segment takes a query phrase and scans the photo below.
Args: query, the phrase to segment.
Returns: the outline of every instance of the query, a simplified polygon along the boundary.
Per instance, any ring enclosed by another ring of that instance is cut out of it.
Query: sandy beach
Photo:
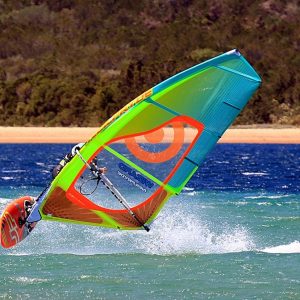
[[[0,143],[74,143],[83,142],[87,140],[97,132],[98,128],[94,127],[85,128],[71,127],[0,127]],[[223,137],[220,139],[219,143],[269,143],[292,144],[300,144],[300,128],[232,128],[227,130]],[[188,136],[186,141],[189,141]]]

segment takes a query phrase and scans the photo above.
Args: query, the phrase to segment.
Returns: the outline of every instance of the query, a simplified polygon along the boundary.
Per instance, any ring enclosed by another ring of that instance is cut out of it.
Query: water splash
[[[40,222],[37,227],[28,238],[15,248],[7,252],[12,255],[41,254],[47,253],[84,255],[105,254],[122,254],[145,253],[151,255],[174,255],[197,254],[208,254],[250,251],[255,249],[255,245],[248,231],[244,227],[238,226],[231,229],[229,225],[224,227],[221,231],[209,225],[202,221],[200,216],[195,213],[183,213],[182,208],[178,208],[177,211],[166,209],[152,225],[149,233],[142,230],[138,231],[119,231],[94,227],[51,222]]]
[[[255,245],[246,229],[242,227],[230,228],[224,228],[222,232],[219,232],[213,228],[209,228],[209,226],[194,215],[188,215],[178,211],[171,215],[163,216],[164,221],[155,223],[152,229],[151,238],[145,241],[141,248],[145,252],[150,254],[165,255],[198,253],[199,254],[223,253],[249,251],[253,249]]]

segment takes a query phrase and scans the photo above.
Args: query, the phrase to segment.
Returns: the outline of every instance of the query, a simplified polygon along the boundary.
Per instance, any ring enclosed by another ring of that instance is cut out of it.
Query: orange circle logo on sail
[[[170,146],[166,149],[160,152],[150,152],[143,149],[136,141],[135,137],[127,138],[125,140],[126,146],[135,157],[143,161],[151,163],[161,163],[171,159],[177,155],[181,148],[184,142],[184,126],[180,121],[175,123],[171,124],[173,129],[173,139],[170,143]],[[153,132],[145,134],[144,137],[146,141],[152,144],[155,144],[164,142],[165,132],[163,128],[158,129]]]

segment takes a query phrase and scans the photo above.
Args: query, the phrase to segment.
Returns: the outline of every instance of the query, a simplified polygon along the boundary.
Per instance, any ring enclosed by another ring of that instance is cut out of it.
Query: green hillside
[[[15,125],[66,126],[97,126],[132,99],[169,76],[216,55],[237,47],[263,78],[263,84],[235,124],[277,124],[300,125],[300,7],[297,1],[252,1],[226,0],[222,1],[162,0],[118,0],[96,1],[70,0],[52,1],[30,0],[0,0],[0,125],[11,126]]]

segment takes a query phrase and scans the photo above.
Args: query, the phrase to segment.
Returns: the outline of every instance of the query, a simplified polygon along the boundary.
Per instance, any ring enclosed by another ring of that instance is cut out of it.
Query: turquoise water
[[[151,231],[118,231],[94,227],[48,222],[40,222],[30,236],[18,246],[10,250],[0,249],[0,299],[136,299],[140,298],[153,299],[300,299],[300,238],[299,234],[300,222],[300,145],[218,145],[202,167],[194,176],[182,194],[171,199],[151,227]],[[37,195],[50,179],[51,168],[70,149],[71,145],[0,145],[0,206],[1,212],[10,199],[23,195]]]

